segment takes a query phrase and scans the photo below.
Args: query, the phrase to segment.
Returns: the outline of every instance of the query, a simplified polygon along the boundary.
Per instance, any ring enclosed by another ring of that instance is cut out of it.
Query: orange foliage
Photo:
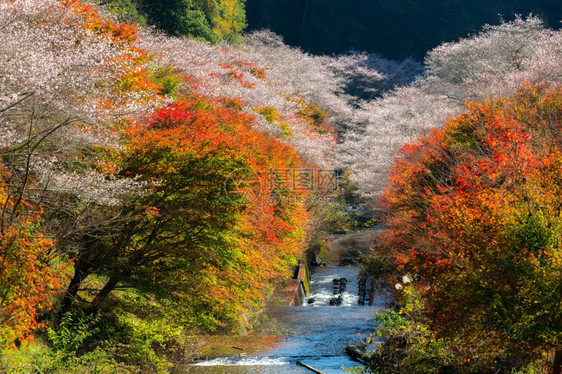
[[[111,42],[121,46],[122,51],[114,61],[120,70],[116,96],[111,98],[102,103],[102,107],[109,109],[118,106],[123,98],[127,97],[127,93],[133,92],[141,95],[136,104],[142,104],[150,102],[161,88],[151,80],[146,69],[146,65],[148,58],[145,50],[133,47],[133,44],[138,38],[136,25],[121,23],[117,24],[111,20],[101,17],[95,7],[89,4],[85,4],[80,0],[61,0],[62,4],[66,6],[72,12],[80,17],[84,28],[93,32],[100,37],[106,37],[110,38]]]
[[[61,0],[62,4],[69,8],[70,11],[82,17],[83,19],[84,28],[95,32],[100,35],[109,36],[116,42],[123,42],[130,44],[136,40],[137,40],[137,29],[136,25],[122,23],[116,24],[113,21],[100,17],[98,12],[93,5],[85,4],[80,0]]]
[[[295,187],[301,160],[295,149],[269,134],[255,130],[255,117],[242,111],[248,104],[236,98],[211,99],[182,91],[180,102],[157,109],[145,122],[133,122],[123,130],[127,149],[121,155],[125,165],[122,176],[139,176],[151,186],[130,226],[136,227],[130,243],[124,244],[114,256],[119,259],[103,266],[119,266],[114,275],[133,274],[153,280],[193,308],[193,314],[207,313],[217,326],[224,320],[237,320],[241,311],[263,300],[265,290],[273,279],[285,276],[305,249],[305,226],[309,216],[305,206],[306,190]],[[111,63],[118,67],[114,96],[103,98],[100,106],[105,109],[117,109],[133,104],[161,103],[159,93],[162,87],[155,83],[146,68],[152,56],[134,46],[137,35],[136,26],[116,23],[101,17],[95,8],[78,0],[60,0],[82,23],[82,27],[119,48],[119,53]],[[234,61],[234,66],[220,65],[225,71],[221,78],[248,88],[254,88],[253,77],[265,80],[265,71],[253,63]],[[298,119],[309,126],[311,137],[328,132],[325,113],[311,104],[300,101]],[[99,171],[109,174],[117,172],[115,149],[98,147],[91,150],[104,156],[95,165]],[[203,84],[190,76],[178,77],[193,88]],[[122,122],[109,131],[121,131]],[[78,125],[82,131],[90,131],[86,125]],[[160,233],[149,238],[153,230]],[[253,75],[248,82],[245,73]],[[127,276],[118,279],[125,283]]]
[[[43,326],[38,322],[39,313],[49,310],[52,306],[51,298],[65,280],[59,269],[53,268],[51,264],[55,259],[53,253],[54,243],[45,237],[39,228],[41,211],[24,202],[16,206],[16,199],[6,193],[4,181],[0,178],[0,204],[3,208],[0,231],[0,348],[12,348],[16,339],[23,340],[32,338],[33,331]],[[15,215],[13,220],[11,217],[14,210]]]
[[[247,301],[259,302],[271,280],[287,274],[287,267],[294,264],[304,249],[305,236],[302,228],[308,218],[304,203],[305,191],[294,188],[294,181],[281,175],[285,170],[297,170],[301,165],[300,159],[293,148],[282,143],[271,135],[253,129],[254,116],[239,111],[243,103],[192,96],[188,99],[160,109],[145,124],[135,123],[127,128],[128,144],[127,152],[140,161],[134,169],[128,168],[128,172],[159,182],[154,191],[167,190],[168,179],[175,175],[184,176],[186,192],[205,196],[204,191],[198,192],[202,188],[215,188],[208,183],[221,183],[223,190],[205,198],[216,199],[217,203],[208,202],[210,209],[219,209],[218,203],[223,204],[223,219],[236,218],[233,227],[219,229],[222,233],[207,233],[228,237],[230,259],[227,266],[216,266],[225,263],[224,252],[212,250],[212,243],[203,248],[189,250],[191,262],[202,263],[200,273],[190,275],[197,276],[199,293],[192,289],[181,297],[190,299],[193,304],[205,303],[205,310],[222,317],[217,319],[238,319],[240,311],[248,307]],[[209,210],[203,220],[217,220],[218,211]],[[214,180],[205,182],[205,174],[215,172]],[[196,169],[199,164],[206,164],[205,170]],[[174,176],[174,187],[179,188],[178,182]],[[199,237],[204,242],[208,239]]]
[[[525,85],[517,95],[509,99],[467,104],[468,112],[450,121],[441,130],[434,130],[413,144],[405,146],[393,169],[383,202],[388,210],[388,231],[379,237],[382,249],[395,254],[400,272],[420,274],[425,285],[422,294],[434,327],[442,334],[460,336],[466,342],[474,341],[485,348],[500,341],[502,349],[523,357],[538,356],[529,348],[541,346],[546,351],[562,341],[562,330],[554,321],[562,316],[558,302],[561,291],[562,265],[562,244],[557,233],[562,226],[560,197],[562,193],[562,89],[558,87],[548,88]],[[490,336],[495,337],[487,344],[482,344]],[[545,318],[545,309],[551,315]]]

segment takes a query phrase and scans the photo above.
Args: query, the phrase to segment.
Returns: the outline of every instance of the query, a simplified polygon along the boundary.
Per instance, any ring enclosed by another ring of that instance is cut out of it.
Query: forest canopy
[[[138,23],[143,25],[150,24],[170,35],[197,38],[212,43],[216,43],[221,40],[234,41],[238,39],[247,26],[244,0],[166,0],[162,1],[154,0],[93,0],[104,7],[122,21]]]

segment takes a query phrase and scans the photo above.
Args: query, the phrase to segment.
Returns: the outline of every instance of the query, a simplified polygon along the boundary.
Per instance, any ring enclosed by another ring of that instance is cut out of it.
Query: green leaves
[[[100,320],[100,316],[90,315],[86,315],[82,313],[75,315],[69,312],[67,312],[62,316],[57,329],[47,328],[47,337],[52,347],[59,351],[70,352],[74,352],[83,346],[86,340],[99,332],[99,327],[95,326]]]
[[[148,15],[149,22],[171,35],[180,36],[187,36],[204,40],[208,42],[215,43],[222,39],[235,40],[246,27],[244,4],[244,0],[168,0],[162,1],[148,0],[144,9]]]
[[[524,216],[508,230],[507,235],[511,238],[511,242],[515,249],[526,249],[533,253],[537,253],[541,250],[545,250],[549,249],[554,245],[556,245],[556,238],[555,233],[547,226],[551,224],[541,211],[533,211],[535,212],[524,213]]]

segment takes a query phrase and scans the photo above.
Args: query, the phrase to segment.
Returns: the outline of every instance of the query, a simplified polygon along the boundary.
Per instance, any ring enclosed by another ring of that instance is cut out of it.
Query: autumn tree
[[[253,129],[254,117],[240,112],[240,102],[229,99],[218,101],[192,96],[183,101],[160,109],[144,122],[136,122],[127,127],[126,146],[122,156],[122,176],[137,175],[140,182],[147,184],[144,193],[123,207],[119,217],[127,220],[107,220],[106,235],[91,236],[91,244],[87,240],[76,260],[76,274],[67,294],[65,309],[69,308],[74,300],[87,298],[84,293],[79,297],[80,288],[87,277],[93,274],[108,276],[104,287],[93,294],[87,307],[97,309],[104,307],[111,292],[120,287],[133,287],[172,303],[182,312],[189,324],[211,328],[238,320],[240,312],[248,307],[247,301],[260,302],[271,280],[282,276],[304,250],[305,238],[303,228],[307,219],[303,191],[291,187],[301,162],[294,150],[271,136]],[[288,175],[277,175],[277,170]]]
[[[402,145],[413,141],[419,134],[440,126],[449,118],[466,110],[463,103],[467,100],[480,100],[513,95],[523,80],[539,84],[559,81],[562,72],[560,68],[562,59],[562,32],[546,29],[538,17],[517,18],[512,21],[483,27],[482,31],[459,41],[445,43],[428,52],[424,62],[426,71],[411,84],[397,88],[373,100],[358,101],[351,120],[347,122],[349,129],[342,134],[342,140],[338,150],[338,161],[344,167],[354,171],[352,177],[366,196],[374,197],[380,194],[388,177],[388,166]]]
[[[154,186],[138,203],[153,212],[139,224],[149,226],[150,230],[143,229],[131,243],[136,247],[125,248],[124,264],[113,267],[114,274],[124,269],[138,275],[142,273],[161,289],[166,289],[192,309],[199,319],[210,318],[216,323],[222,319],[238,320],[237,312],[245,308],[246,300],[259,301],[264,296],[260,293],[272,278],[282,275],[303,251],[304,237],[299,233],[306,217],[303,200],[298,202],[300,191],[288,188],[286,179],[272,179],[271,172],[278,169],[298,169],[301,161],[296,153],[270,136],[252,129],[253,117],[239,112],[237,101],[217,102],[202,98],[193,98],[158,111],[145,126],[139,124],[131,127],[128,151],[126,155],[124,172],[137,174]],[[129,278],[120,277],[121,281],[130,282]],[[144,245],[145,239],[154,241]]]
[[[0,153],[7,193],[15,198],[15,205],[24,200],[43,209],[43,226],[47,236],[55,240],[57,252],[70,258],[77,257],[82,245],[87,245],[89,237],[102,235],[100,228],[117,217],[121,198],[138,190],[138,185],[131,179],[118,179],[113,176],[117,167],[107,156],[119,148],[120,139],[113,127],[120,115],[134,116],[149,106],[162,101],[157,94],[158,87],[147,79],[147,72],[143,67],[146,55],[131,45],[136,38],[136,27],[118,23],[102,18],[93,6],[74,1],[54,1],[20,2],[16,1],[3,6],[0,13],[3,30],[0,36],[4,50],[2,54],[2,88],[0,116]]]
[[[200,41],[167,37],[147,30],[105,19],[95,7],[75,0],[61,1],[13,2],[0,9],[3,28],[2,78],[3,92],[0,98],[0,150],[7,200],[10,204],[42,208],[40,229],[21,233],[43,239],[41,246],[71,262],[64,272],[70,275],[69,283],[60,284],[64,290],[59,317],[78,308],[102,310],[116,300],[114,290],[135,289],[181,311],[187,325],[214,327],[238,320],[242,311],[259,304],[273,281],[288,274],[306,246],[306,227],[309,217],[306,207],[306,190],[298,187],[302,168],[330,167],[334,149],[334,138],[327,113],[321,109],[331,100],[338,100],[333,90],[314,97],[315,87],[340,80],[322,66],[322,60],[308,56],[306,60],[320,72],[311,82],[297,83],[303,73],[284,91],[282,64],[260,66],[266,53],[224,46],[212,46]],[[217,13],[226,23],[219,25],[225,34],[239,27],[228,18],[239,16],[241,2],[220,2],[230,13]],[[297,72],[300,53],[292,50],[292,71]],[[26,211],[32,222],[39,222],[39,213]],[[212,11],[214,1],[196,3]],[[49,309],[38,301],[39,310]],[[289,49],[279,48],[280,55]]]
[[[53,297],[66,279],[60,272],[62,267],[56,263],[57,259],[54,249],[54,243],[45,236],[41,227],[41,209],[15,196],[10,195],[6,187],[4,178],[7,172],[0,170],[0,204],[2,208],[0,218],[0,349],[10,348],[26,339],[31,339],[33,331],[42,326],[39,320],[40,314],[51,310],[53,306]]]
[[[159,57],[161,65],[172,66],[178,74],[190,77],[179,85],[179,90],[185,89],[194,91],[205,96],[220,100],[225,97],[236,98],[244,102],[242,109],[246,113],[256,115],[254,126],[257,130],[278,136],[282,142],[295,148],[304,161],[325,167],[333,167],[334,139],[332,132],[312,126],[299,114],[301,103],[305,101],[324,110],[329,107],[345,107],[345,99],[339,99],[334,91],[338,90],[340,79],[323,66],[322,61],[292,50],[275,39],[276,45],[269,45],[272,33],[252,36],[252,41],[238,46],[219,45],[211,46],[199,41],[182,38],[172,38],[154,34],[143,34],[139,46]],[[332,116],[325,115],[326,125],[333,127]]]
[[[384,203],[388,209],[387,232],[380,236],[382,250],[395,254],[400,270],[405,274],[419,274],[422,278],[419,290],[433,328],[441,337],[456,338],[458,349],[467,357],[494,366],[494,360],[509,360],[515,366],[541,359],[545,353],[556,350],[555,360],[559,359],[562,331],[560,308],[562,261],[560,234],[561,148],[562,91],[556,85],[551,88],[526,85],[514,96],[509,99],[467,104],[467,113],[447,122],[444,128],[431,132],[414,143],[403,148],[391,174],[390,184],[385,192]]]

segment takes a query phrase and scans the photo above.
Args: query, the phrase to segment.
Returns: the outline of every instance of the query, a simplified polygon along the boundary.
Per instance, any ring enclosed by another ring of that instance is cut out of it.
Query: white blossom
[[[92,165],[97,161],[95,155],[88,160],[88,155],[94,147],[120,148],[120,139],[110,126],[125,115],[141,114],[148,108],[139,104],[137,93],[131,94],[118,89],[117,82],[123,71],[129,67],[117,57],[137,54],[106,37],[85,29],[80,15],[73,13],[58,0],[16,0],[3,3],[0,9],[0,151],[6,163],[3,168],[13,172],[10,187],[27,190],[25,197],[31,200],[36,195],[35,191],[47,191],[58,188],[61,193],[71,193],[81,200],[96,201],[101,204],[115,204],[120,195],[127,192],[136,183],[110,181]],[[33,184],[28,183],[26,174],[33,175]],[[103,105],[111,101],[114,106]]]
[[[388,170],[400,147],[430,129],[440,126],[449,118],[464,111],[465,100],[479,100],[512,95],[524,81],[539,83],[556,83],[562,76],[562,31],[545,30],[539,18],[530,17],[494,26],[485,26],[482,33],[457,42],[446,43],[429,52],[425,60],[427,71],[412,84],[394,89],[381,97],[359,103],[347,132],[343,134],[343,140],[338,147],[338,158],[341,165],[353,172],[352,176],[366,196],[377,197],[386,183]]]

